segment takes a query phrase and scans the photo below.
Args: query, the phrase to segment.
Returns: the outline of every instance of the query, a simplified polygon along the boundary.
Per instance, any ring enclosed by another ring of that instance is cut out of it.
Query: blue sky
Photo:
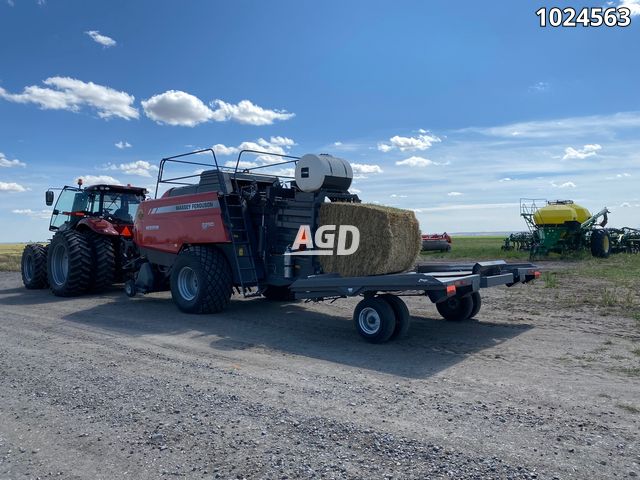
[[[71,183],[80,176],[90,181],[108,176],[119,182],[152,187],[160,157],[213,145],[223,161],[229,161],[240,146],[259,146],[270,151],[298,154],[321,151],[343,157],[355,164],[354,189],[367,201],[414,209],[425,232],[524,230],[518,207],[520,197],[573,199],[596,211],[606,205],[613,211],[610,224],[640,227],[640,55],[640,2],[623,0],[635,13],[629,28],[540,28],[535,13],[539,2],[307,1],[142,1],[0,0],[0,222],[11,227],[0,230],[0,242],[48,239],[44,189]]]

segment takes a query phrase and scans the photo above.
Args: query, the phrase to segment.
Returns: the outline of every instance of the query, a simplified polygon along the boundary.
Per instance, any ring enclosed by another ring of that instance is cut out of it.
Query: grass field
[[[20,262],[23,249],[25,244],[19,243],[15,244],[0,244],[0,271],[20,271]]]
[[[505,236],[455,236],[452,240],[452,248],[450,252],[422,252],[420,260],[439,259],[445,260],[449,259],[454,260],[483,260],[506,259],[521,259],[526,260],[529,256],[528,252],[520,251],[505,251],[501,250]]]

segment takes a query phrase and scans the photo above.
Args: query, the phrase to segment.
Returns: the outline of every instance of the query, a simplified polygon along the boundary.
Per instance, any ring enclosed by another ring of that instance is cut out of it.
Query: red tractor
[[[111,185],[94,185],[83,189],[81,179],[76,187],[66,186],[62,188],[52,213],[49,230],[56,233],[48,245],[30,244],[25,247],[22,257],[21,266],[23,283],[27,289],[41,289],[49,286],[53,294],[60,296],[74,296],[89,292],[98,292],[123,279],[125,265],[137,256],[137,250],[133,242],[133,220],[139,205],[145,198],[146,190],[138,187]],[[54,193],[51,189],[46,192],[46,205],[51,206],[54,201]]]

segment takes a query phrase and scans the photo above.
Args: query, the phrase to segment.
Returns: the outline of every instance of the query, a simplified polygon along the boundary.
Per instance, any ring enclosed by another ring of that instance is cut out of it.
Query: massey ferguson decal
[[[154,214],[171,213],[189,211],[203,210],[208,209],[219,208],[219,203],[216,199],[216,201],[207,201],[165,206],[152,208],[150,209],[149,214]]]

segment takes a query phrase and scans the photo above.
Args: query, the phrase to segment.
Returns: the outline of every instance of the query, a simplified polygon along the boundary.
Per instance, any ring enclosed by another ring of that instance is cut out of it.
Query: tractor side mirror
[[[45,201],[47,206],[52,206],[54,202],[54,192],[51,190],[49,190],[45,192]]]

